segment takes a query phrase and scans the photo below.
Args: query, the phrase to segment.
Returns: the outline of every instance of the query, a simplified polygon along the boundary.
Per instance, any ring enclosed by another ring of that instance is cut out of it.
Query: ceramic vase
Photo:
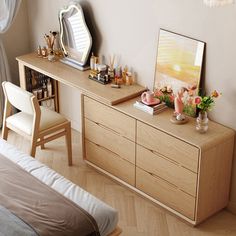
[[[207,112],[205,111],[200,111],[198,116],[196,120],[196,130],[200,133],[206,133],[208,129],[208,121]]]

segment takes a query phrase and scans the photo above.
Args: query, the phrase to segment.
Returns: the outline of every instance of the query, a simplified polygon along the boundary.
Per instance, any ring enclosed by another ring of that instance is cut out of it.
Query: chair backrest
[[[13,84],[14,83],[4,81],[2,84],[3,90],[6,98],[10,103],[11,105],[25,113],[32,115],[34,115],[35,111],[33,100],[34,95],[31,93]]]

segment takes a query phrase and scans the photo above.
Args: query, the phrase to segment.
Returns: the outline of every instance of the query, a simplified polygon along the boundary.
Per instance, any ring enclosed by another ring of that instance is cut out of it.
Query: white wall
[[[219,8],[208,8],[203,4],[203,0],[125,0],[96,0],[80,1],[80,2],[85,11],[85,15],[93,36],[94,44],[93,50],[101,56],[115,53],[120,59],[123,65],[127,65],[133,68],[137,73],[137,79],[140,84],[145,85],[151,88],[153,84],[157,43],[159,28],[162,28],[195,38],[207,42],[205,64],[205,85],[208,92],[216,89],[222,92],[223,96],[218,100],[214,110],[210,115],[212,119],[236,130],[236,111],[235,107],[236,95],[236,75],[234,69],[236,69],[236,4]],[[43,43],[43,35],[51,30],[59,29],[58,18],[58,10],[69,1],[64,0],[28,0],[28,8],[30,27],[30,40],[32,49]],[[62,103],[62,113],[66,113],[67,117],[73,117],[73,113],[78,107],[79,94],[75,90],[72,97],[62,86],[60,95],[64,97]],[[231,201],[231,209],[236,208],[236,161],[234,165]],[[66,104],[70,104],[70,110],[66,110]]]
[[[12,80],[14,83],[19,84],[18,65],[16,59],[15,61],[15,57],[25,54],[29,52],[30,52],[30,40],[29,35],[28,16],[27,3],[26,1],[22,1],[17,17],[13,22],[12,26],[9,29],[3,36],[3,41],[9,63]]]

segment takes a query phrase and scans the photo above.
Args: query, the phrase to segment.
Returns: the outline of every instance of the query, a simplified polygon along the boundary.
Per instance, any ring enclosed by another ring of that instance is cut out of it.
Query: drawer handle
[[[151,176],[160,180],[164,182],[173,188],[174,188],[178,190],[180,189],[175,185],[162,178],[161,177],[154,174],[155,173],[148,172]]]
[[[100,148],[105,150],[111,153],[121,159],[127,162],[130,162],[116,153],[112,151],[111,150],[106,148],[107,147],[102,146],[99,144],[93,142],[89,140],[89,141]]]
[[[181,166],[180,163],[177,162],[169,158],[158,152],[154,150],[149,149],[151,153],[152,152],[154,155],[159,156],[162,158],[167,160],[172,163],[176,165]]]
[[[105,129],[118,135],[122,135],[120,133],[102,124],[98,122],[95,122],[95,124]]]

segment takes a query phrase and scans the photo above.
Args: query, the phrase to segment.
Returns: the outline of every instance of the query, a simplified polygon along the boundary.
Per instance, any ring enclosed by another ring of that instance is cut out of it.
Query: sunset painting
[[[194,97],[198,95],[198,93],[201,75],[202,65],[205,43],[177,34],[161,29],[159,35],[159,39],[157,56],[154,87],[154,90],[165,94],[165,96],[170,97],[169,101],[170,105],[173,98],[180,88],[184,88],[185,90],[183,98],[184,106],[184,111],[187,115],[194,116],[196,115],[196,105],[193,103]]]

